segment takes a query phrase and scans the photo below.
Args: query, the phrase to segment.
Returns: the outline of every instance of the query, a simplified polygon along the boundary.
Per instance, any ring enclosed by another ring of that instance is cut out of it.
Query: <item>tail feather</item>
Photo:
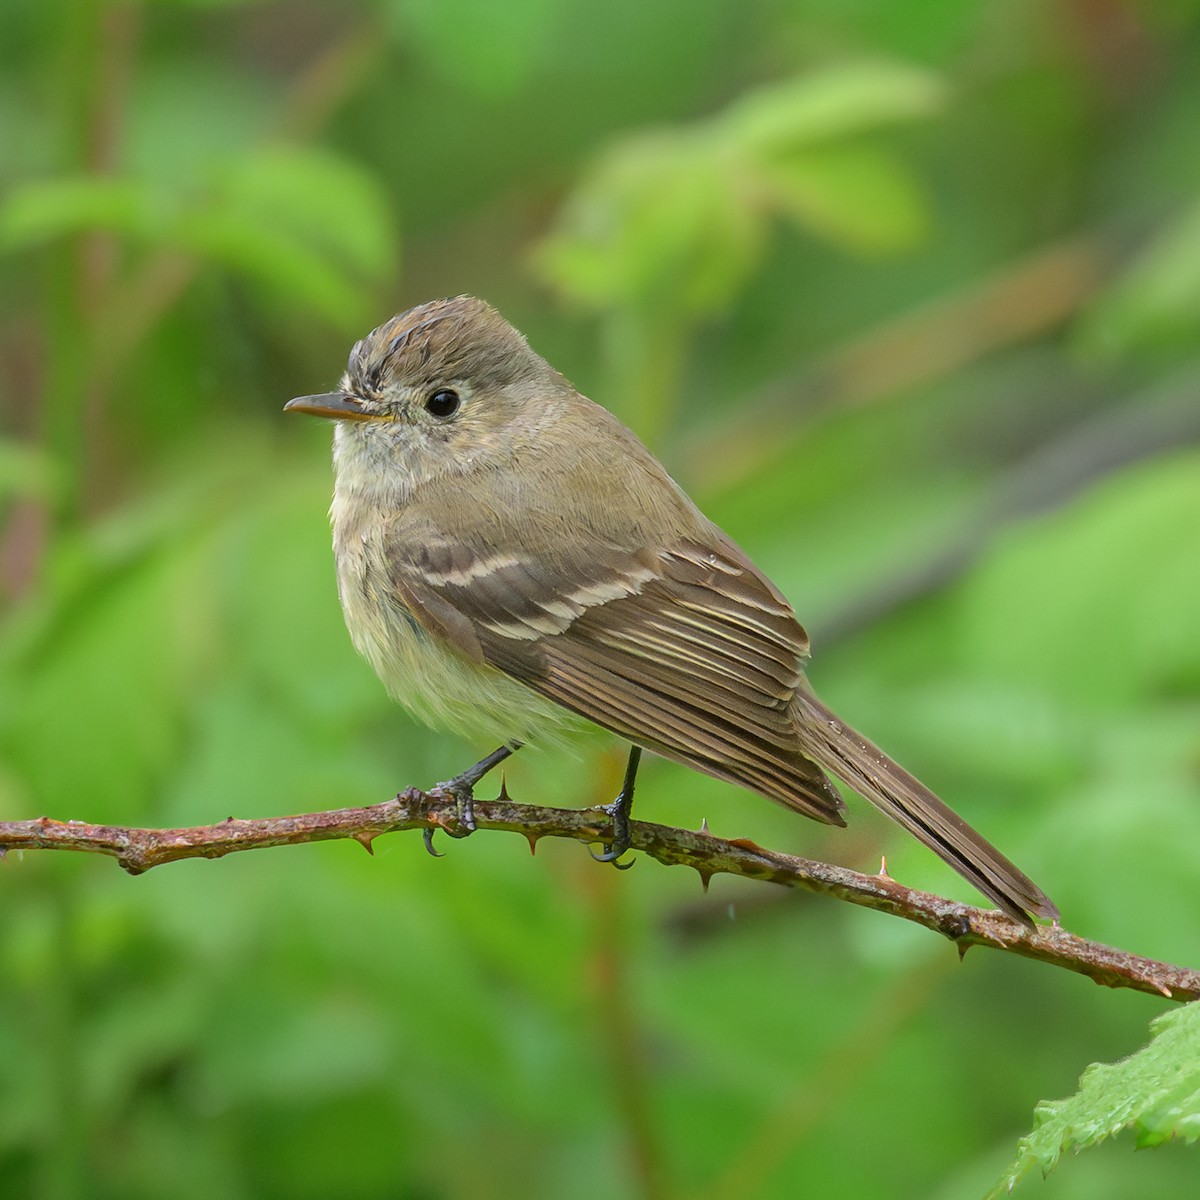
[[[1034,916],[1057,921],[1059,910],[1029,878],[927,788],[864,737],[848,726],[808,690],[803,688],[794,699],[797,722],[806,753],[822,767],[836,775],[925,844],[1004,911],[1026,923]]]

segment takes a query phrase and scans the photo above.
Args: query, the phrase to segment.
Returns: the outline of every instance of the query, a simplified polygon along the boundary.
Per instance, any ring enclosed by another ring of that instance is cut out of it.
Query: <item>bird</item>
[[[1059,910],[1034,882],[916,778],[821,702],[808,680],[809,638],[785,596],[726,533],[704,515],[639,439],[609,411],[580,394],[496,309],[474,296],[430,300],[394,316],[356,343],[336,391],[290,399],[284,410],[333,420],[334,493],[330,511],[339,595],[350,637],[394,698],[429,724],[499,741],[499,748],[452,782],[467,796],[483,774],[529,741],[565,736],[590,722],[631,744],[624,782],[609,811],[613,833],[601,858],[615,862],[630,846],[629,809],[643,749],[754,792],[819,822],[844,827],[845,802],[829,776],[833,774],[917,838],[1009,915],[1028,925],[1035,917],[1057,922]]]

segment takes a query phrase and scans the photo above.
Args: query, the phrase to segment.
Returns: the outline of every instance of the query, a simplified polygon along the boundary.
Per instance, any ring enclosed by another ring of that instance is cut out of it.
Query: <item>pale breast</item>
[[[358,522],[336,496],[332,510],[339,593],[352,643],[373,667],[391,696],[427,725],[498,742],[555,741],[568,727],[588,724],[581,718],[492,667],[469,662],[433,637],[406,607],[391,582],[384,521]]]

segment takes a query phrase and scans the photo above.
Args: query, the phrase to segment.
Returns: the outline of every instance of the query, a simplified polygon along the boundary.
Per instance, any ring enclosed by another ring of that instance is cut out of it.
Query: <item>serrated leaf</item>
[[[1054,1168],[1065,1150],[1081,1150],[1128,1129],[1134,1131],[1139,1146],[1154,1146],[1174,1136],[1191,1143],[1200,1138],[1200,1003],[1194,1003],[1157,1018],[1152,1024],[1152,1040],[1145,1048],[1116,1064],[1093,1064],[1082,1075],[1078,1092],[1068,1099],[1041,1103],[1035,1112],[1036,1128],[1020,1142],[1016,1160],[989,1194],[988,1200],[1007,1195],[1035,1166],[1045,1173]]]

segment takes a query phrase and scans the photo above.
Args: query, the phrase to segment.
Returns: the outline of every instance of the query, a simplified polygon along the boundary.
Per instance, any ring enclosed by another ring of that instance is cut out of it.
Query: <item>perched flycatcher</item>
[[[1022,920],[1057,917],[1057,908],[1033,882],[919,782],[819,702],[804,676],[809,640],[785,598],[727,535],[704,516],[630,430],[574,389],[493,308],[473,297],[427,302],[394,317],[355,345],[338,392],[292,399],[285,409],[333,418],[336,479],[331,515],[340,597],[351,638],[395,698],[430,723],[492,736],[506,745],[460,779],[467,787],[517,745],[582,717],[634,744],[624,789],[613,809],[612,859],[628,847],[628,806],[641,747],[762,794],[818,821],[844,826],[843,801],[824,771],[833,772],[924,843],[1004,910]]]

